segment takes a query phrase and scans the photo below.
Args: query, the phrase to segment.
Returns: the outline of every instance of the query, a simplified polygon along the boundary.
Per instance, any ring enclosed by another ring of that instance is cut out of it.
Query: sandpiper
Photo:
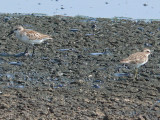
[[[45,35],[36,31],[23,28],[21,25],[17,25],[19,26],[15,26],[13,30],[8,34],[8,36],[14,33],[15,33],[17,38],[21,41],[27,44],[28,44],[33,45],[33,50],[32,55],[34,55],[34,45],[39,44],[40,44],[47,40],[52,39],[52,37],[47,35]],[[27,46],[24,52],[25,54],[28,50],[28,45]]]
[[[139,52],[132,54],[127,58],[122,60],[122,61],[119,62],[123,63],[127,63],[132,64],[136,67],[135,72],[134,79],[137,79],[138,68],[148,62],[148,57],[151,53],[150,49],[145,48],[143,51],[144,52]]]

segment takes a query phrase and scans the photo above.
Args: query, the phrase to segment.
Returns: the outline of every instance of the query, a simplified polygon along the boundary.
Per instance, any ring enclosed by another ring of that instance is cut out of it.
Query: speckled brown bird
[[[132,64],[136,67],[134,79],[137,79],[138,68],[148,62],[148,57],[151,53],[150,49],[145,48],[143,51],[144,52],[139,52],[132,54],[127,58],[122,60],[122,61],[119,62],[123,63],[127,63]]]
[[[17,38],[21,41],[27,44],[33,45],[33,49],[32,56],[34,53],[34,45],[36,44],[40,44],[47,40],[51,39],[53,38],[47,35],[45,35],[36,31],[27,29],[24,29],[22,26],[18,25],[19,26],[15,26],[13,30],[8,34],[8,36],[12,34],[13,33],[15,33]],[[28,50],[28,47],[27,45],[25,52],[29,51]]]

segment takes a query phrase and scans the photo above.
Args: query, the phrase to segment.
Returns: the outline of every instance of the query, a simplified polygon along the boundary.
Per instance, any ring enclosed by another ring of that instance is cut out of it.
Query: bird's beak
[[[8,35],[9,36],[14,33],[13,29]]]

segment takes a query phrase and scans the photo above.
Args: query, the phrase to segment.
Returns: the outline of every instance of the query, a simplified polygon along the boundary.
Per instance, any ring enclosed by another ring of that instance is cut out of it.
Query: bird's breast
[[[17,33],[16,36],[19,40],[25,43],[28,43],[29,45],[29,39],[26,35],[20,34]]]

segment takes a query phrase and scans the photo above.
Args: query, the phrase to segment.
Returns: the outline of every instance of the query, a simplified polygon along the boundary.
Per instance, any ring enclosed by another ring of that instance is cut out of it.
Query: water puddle
[[[16,88],[25,88],[25,86],[23,85],[20,85],[16,86]]]
[[[87,33],[89,34],[85,34],[85,36],[94,36],[94,34],[93,34]]]
[[[18,57],[25,56],[25,53],[24,52],[20,52],[22,53],[14,54],[14,57]]]
[[[10,65],[15,65],[22,66],[22,62],[9,62]]]
[[[90,53],[90,55],[98,56],[99,55],[103,55],[105,53]]]
[[[0,56],[7,57],[18,57],[25,56],[25,55],[24,51],[23,53],[13,54],[4,53],[0,53]]]
[[[114,76],[118,77],[129,76],[131,74],[127,73],[114,73]]]
[[[65,85],[60,84],[53,87],[54,88],[60,88],[64,86]]]
[[[95,56],[104,55],[108,55],[109,56],[113,54],[107,49],[105,49],[104,52],[91,53],[89,54]]]
[[[79,29],[73,29],[75,28],[71,29],[70,30],[70,31],[75,32],[79,31],[77,30]]]
[[[68,49],[57,49],[60,51],[73,51],[75,49],[70,48]]]

